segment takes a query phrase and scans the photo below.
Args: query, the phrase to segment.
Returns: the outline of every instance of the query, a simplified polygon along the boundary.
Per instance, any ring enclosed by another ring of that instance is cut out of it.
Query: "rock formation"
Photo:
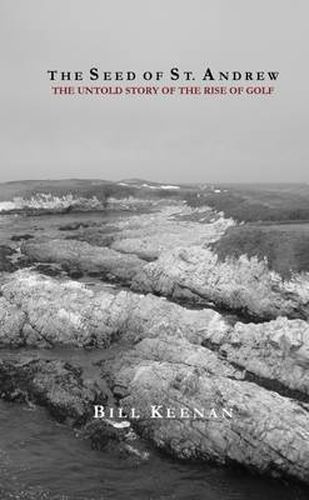
[[[243,256],[221,262],[208,246],[216,241],[233,222],[207,208],[193,210],[180,203],[160,204],[142,208],[146,213],[127,214],[125,209],[108,224],[99,221],[70,223],[27,241],[24,237],[21,248],[23,265],[31,265],[57,278],[42,276],[32,268],[13,272],[11,248],[2,250],[0,301],[0,345],[3,350],[0,372],[1,396],[7,400],[45,405],[57,419],[74,426],[99,449],[111,442],[142,458],[148,456],[142,445],[135,446],[136,433],[165,451],[181,459],[195,459],[222,464],[237,464],[262,473],[293,477],[309,484],[309,344],[308,313],[309,296],[308,277],[298,275],[287,281],[268,269],[267,262]],[[122,407],[127,414],[128,433],[113,421],[92,419],[94,404]],[[98,279],[94,288],[66,278],[66,274],[72,277],[86,275],[121,284],[121,288],[107,288]],[[215,312],[214,307],[241,315],[237,319]],[[91,354],[86,364],[81,363],[75,351]],[[19,250],[19,239],[10,242]]]
[[[202,354],[199,347],[180,342],[165,344],[155,338],[142,342],[132,351],[121,357],[108,362],[102,362],[102,373],[109,378],[111,389],[120,400],[119,404],[129,411],[133,407],[140,418],[134,421],[135,428],[144,437],[151,440],[160,448],[179,458],[204,460],[222,464],[237,463],[261,472],[276,475],[290,475],[308,482],[309,478],[309,411],[299,403],[255,384],[243,381],[239,372],[214,357],[214,353],[205,348]]]
[[[96,247],[84,242],[72,240],[63,240],[59,239],[40,242],[28,243],[23,246],[23,252],[29,258],[29,262],[37,262],[44,263],[48,262],[61,264],[64,269],[68,271],[69,274],[77,270],[82,274],[96,275],[103,279],[110,280],[114,280],[125,283],[130,283],[132,278],[145,263],[135,255],[126,256],[110,248]]]
[[[133,289],[160,294],[175,299],[179,299],[205,305],[211,302],[218,307],[240,313],[245,316],[263,321],[282,316],[308,318],[309,312],[309,296],[308,277],[303,277],[303,283],[299,278],[288,282],[283,281],[280,276],[268,269],[266,262],[259,261],[254,257],[250,259],[245,256],[235,259],[228,259],[222,263],[209,248],[194,247],[178,248],[173,251],[163,253],[158,260],[142,268],[133,280]]]
[[[107,347],[118,338],[128,341],[136,341],[146,336],[169,335],[189,338],[194,342],[201,342],[203,338],[203,329],[218,330],[226,330],[229,326],[219,314],[211,310],[189,310],[152,295],[146,296],[124,291],[94,291],[80,283],[69,280],[59,280],[48,278],[27,270],[22,270],[11,275],[1,289],[2,295],[0,299],[0,344],[15,346],[35,346],[46,347],[58,345],[68,345],[82,347]]]
[[[2,346],[54,346],[101,347],[93,363],[91,381],[73,357],[71,363],[52,359],[3,360],[0,366],[1,396],[11,400],[31,401],[48,407],[58,418],[68,419],[74,425],[86,425],[85,432],[97,448],[109,440],[110,432],[105,421],[93,422],[90,413],[94,404],[113,404],[124,408],[132,425],[143,438],[151,440],[155,445],[179,458],[204,460],[222,464],[236,463],[257,471],[273,475],[291,476],[309,483],[309,406],[307,402],[308,390],[308,329],[305,321],[282,319],[258,325],[237,323],[233,326],[212,309],[191,310],[152,295],[145,296],[126,291],[91,290],[78,282],[48,278],[25,269],[8,276],[1,290],[0,329]],[[281,386],[269,387],[268,382],[277,381]],[[140,417],[130,416],[132,407]]]

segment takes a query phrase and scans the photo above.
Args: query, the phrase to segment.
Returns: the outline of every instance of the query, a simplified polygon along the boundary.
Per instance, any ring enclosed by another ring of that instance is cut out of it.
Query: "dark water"
[[[276,481],[255,477],[243,472],[211,466],[179,463],[158,454],[155,450],[151,450],[149,462],[138,464],[130,458],[123,458],[116,454],[92,450],[89,442],[82,440],[76,436],[73,430],[52,420],[43,409],[37,408],[31,409],[23,405],[11,404],[0,401],[0,500],[40,500],[108,500],[263,500],[304,500],[309,498],[309,490]],[[58,226],[80,220],[92,223],[111,222],[111,218],[99,212],[98,214],[74,214],[37,217],[9,216],[0,216],[0,235],[2,244],[12,244],[10,236],[26,233],[36,237],[59,238],[67,237],[71,234],[58,231]],[[47,358],[58,357],[80,363],[90,376],[96,357],[80,351],[51,351],[36,351],[36,356]],[[15,353],[2,350],[0,357],[9,357]],[[34,352],[29,352],[30,357],[34,357]]]
[[[0,499],[24,499],[101,500],[105,499],[124,500],[184,500],[306,500],[309,492],[275,481],[262,479],[235,471],[207,466],[190,465],[178,463],[152,452],[148,462],[138,465],[127,458],[92,450],[88,442],[77,438],[72,430],[51,420],[43,409],[29,409],[24,406],[0,402]]]

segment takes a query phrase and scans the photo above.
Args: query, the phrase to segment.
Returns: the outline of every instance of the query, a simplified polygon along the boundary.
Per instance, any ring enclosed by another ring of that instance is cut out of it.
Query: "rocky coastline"
[[[73,224],[55,231],[28,232],[32,237],[12,239],[10,245],[1,249],[0,328],[0,375],[1,397],[6,400],[44,406],[59,421],[74,427],[97,448],[111,446],[142,461],[146,459],[153,445],[179,459],[240,466],[257,473],[292,479],[309,484],[309,288],[307,275],[297,275],[286,281],[268,267],[267,262],[245,256],[221,262],[210,247],[236,222],[208,209],[191,209],[183,204],[166,202],[151,211],[119,216],[109,224]],[[120,420],[94,419],[94,406],[123,407],[128,417]],[[211,418],[183,418],[183,407],[190,412],[194,408],[219,409]],[[145,418],[151,405],[158,405],[165,418]],[[130,417],[132,407],[141,418]],[[230,417],[221,417],[223,408]]]

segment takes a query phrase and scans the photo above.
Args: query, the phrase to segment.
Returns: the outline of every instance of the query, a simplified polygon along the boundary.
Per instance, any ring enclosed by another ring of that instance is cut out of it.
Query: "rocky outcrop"
[[[220,261],[208,245],[217,240],[233,222],[207,208],[193,210],[178,202],[167,205],[160,202],[157,206],[143,207],[148,213],[123,213],[105,221],[67,223],[40,237],[26,241],[26,227],[15,237],[17,254],[22,239],[23,264],[34,263],[43,272],[59,277],[53,280],[28,269],[13,273],[12,250],[3,249],[0,300],[0,346],[15,348],[3,350],[0,365],[0,395],[7,400],[45,406],[57,420],[71,424],[98,449],[113,446],[144,459],[148,454],[137,438],[137,433],[163,450],[181,459],[195,459],[222,464],[237,464],[262,473],[293,477],[309,484],[309,332],[307,323],[309,298],[308,276],[302,275],[285,282],[268,268],[267,262],[244,256]],[[99,282],[92,288],[65,278],[65,273],[76,278],[84,274],[129,285],[132,291],[103,288]],[[119,423],[113,418],[93,419],[94,404],[124,408],[128,419]],[[211,309],[205,309],[210,304],[260,321],[278,319],[260,324],[232,322]],[[199,305],[202,309],[188,309],[156,295],[165,296],[175,301]],[[79,359],[80,353],[96,353],[85,366]],[[54,349],[29,351],[29,347]],[[21,347],[26,347],[27,354],[19,355]],[[60,210],[71,210],[61,202]],[[43,199],[45,205],[56,200]]]
[[[262,377],[268,381],[268,385],[280,383],[285,387],[299,392],[298,398],[303,394],[309,403],[309,326],[307,322],[300,320],[289,320],[285,318],[279,318],[268,323],[256,324],[244,324],[239,322],[230,330],[225,332],[212,334],[205,333],[204,345],[210,345],[217,348],[219,353],[228,361],[242,368],[258,377]],[[284,388],[280,389],[284,392]]]
[[[223,262],[219,261],[218,257],[207,248],[195,247],[179,248],[162,254],[157,261],[149,264],[140,270],[133,280],[133,289],[162,295],[175,299],[179,299],[205,305],[211,302],[218,306],[261,321],[275,318],[282,315],[292,318],[308,318],[309,312],[309,296],[308,277],[285,282],[276,273],[269,271],[267,263],[254,258],[249,259],[245,256],[235,259],[229,259]]]
[[[188,343],[186,340],[174,342],[157,339],[146,339],[121,357],[101,363],[102,374],[109,382],[111,389],[119,400],[119,404],[130,414],[131,409],[135,407],[135,416],[131,419],[139,433],[144,437],[151,440],[160,448],[180,458],[187,459],[199,459],[222,464],[237,463],[261,472],[273,475],[290,475],[307,482],[309,481],[309,413],[307,407],[255,384],[243,381],[243,373],[217,358],[213,352]]]
[[[100,210],[104,210],[106,206],[106,199],[100,200],[95,196],[90,197],[76,196],[69,194],[61,196],[54,195],[50,193],[37,192],[34,196],[24,198],[19,196],[13,198],[13,201],[8,201],[0,202],[0,212],[9,214],[13,213],[44,214],[48,213],[52,214],[59,213],[65,213],[74,210],[83,211]]]
[[[91,386],[84,383],[82,376],[82,370],[68,363],[57,360],[38,360],[30,361],[21,358],[20,360],[0,362],[0,375],[1,397],[7,400],[12,401],[31,403],[36,403],[47,407],[53,416],[60,422],[68,421],[74,425],[80,425],[93,415],[93,405],[98,397],[102,401],[107,401],[107,396],[100,387],[99,380]]]
[[[108,421],[93,422],[89,413],[95,404],[121,406],[139,435],[179,458],[204,460],[222,464],[236,463],[260,472],[275,475],[292,476],[309,483],[309,406],[297,393],[307,395],[308,381],[307,347],[308,339],[307,323],[300,321],[279,320],[261,325],[228,324],[219,314],[210,309],[190,310],[153,295],[144,296],[125,291],[94,291],[77,282],[43,277],[29,270],[22,270],[9,277],[1,289],[0,322],[1,344],[15,346],[26,345],[50,347],[64,345],[105,348],[93,364],[90,378],[77,366],[73,356],[70,363],[53,359],[37,360],[3,361],[0,365],[0,382],[3,398],[20,401],[30,401],[47,406],[58,419],[67,419],[74,425],[85,425],[85,435],[99,448],[109,441],[118,442],[119,435],[110,430]],[[278,389],[270,390],[259,377],[278,380],[285,387],[299,391],[289,397]],[[298,380],[298,367],[302,367],[302,381]],[[248,371],[257,375],[248,381]],[[130,415],[132,407],[140,418]]]
[[[105,294],[98,296],[78,283],[71,281],[62,282],[43,277],[35,273],[24,271],[18,271],[2,288],[2,296],[0,304],[1,344],[15,347],[25,345],[29,346],[48,347],[59,345],[89,346],[93,345],[102,347],[108,345],[113,328],[108,327],[109,307],[114,298],[112,294]]]
[[[3,297],[0,297],[0,345],[5,346],[17,347],[23,345],[24,341],[22,335],[23,328],[26,322],[26,313],[17,306],[12,304],[7,300]]]
[[[153,260],[159,257],[162,252],[173,249],[179,246],[189,247],[195,245],[207,245],[216,241],[222,236],[228,227],[234,225],[233,219],[226,219],[221,215],[216,214],[212,210],[205,207],[201,209],[192,209],[185,205],[178,205],[180,204],[163,207],[155,213],[141,214],[134,216],[120,219],[117,223],[118,232],[115,236],[114,240],[111,244],[111,248],[129,254],[135,254],[146,260]]]
[[[130,283],[133,277],[146,263],[135,255],[127,256],[122,254],[114,250],[107,248],[93,246],[85,242],[70,240],[60,240],[62,239],[23,244],[22,250],[28,258],[30,262],[37,262],[44,263],[48,262],[61,264],[62,266],[69,274],[77,270],[83,274],[95,275],[103,279],[119,281],[125,283]]]
[[[111,407],[115,404],[113,397],[104,381],[98,374],[90,379],[86,378],[82,367],[60,360],[29,360],[29,356],[25,357],[22,356],[13,360],[0,361],[0,389],[1,398],[19,403],[25,403],[29,405],[37,404],[46,407],[51,415],[59,422],[69,425],[78,430],[78,435],[85,439],[89,439],[93,447],[101,450],[107,447],[121,456],[127,456],[132,457],[139,462],[147,460],[149,456],[144,443],[140,441],[128,422],[105,420],[93,420],[94,408],[97,403],[109,405]]]
[[[287,388],[299,391],[305,395],[309,395],[309,330],[306,321],[282,318],[260,325],[237,323],[233,327],[218,313],[210,309],[197,310],[187,309],[157,296],[135,294],[125,291],[117,292],[113,290],[93,290],[78,282],[48,278],[24,269],[11,275],[1,289],[0,306],[0,345],[15,347],[25,346],[48,347],[63,345],[106,348],[115,342],[135,343],[147,338],[185,339],[193,344],[210,346],[229,361],[259,377],[278,382]]]
[[[174,300],[206,307],[211,304],[222,310],[228,310],[255,321],[266,321],[282,316],[292,318],[309,319],[309,279],[307,275],[298,275],[284,281],[276,272],[270,270],[266,261],[259,260],[255,257],[249,258],[245,255],[238,258],[228,258],[222,262],[208,245],[217,240],[233,222],[206,209],[195,211],[179,204],[162,207],[156,212],[116,218],[108,229],[106,225],[80,228],[75,240],[54,239],[23,243],[22,250],[29,262],[55,264],[59,265],[71,277],[75,279],[80,277],[84,274],[130,286],[138,292],[162,295]]]
[[[227,329],[228,325],[219,314],[211,310],[189,310],[158,297],[139,295],[124,291],[116,293],[114,290],[94,291],[77,282],[66,280],[59,280],[48,278],[27,270],[23,270],[11,275],[1,289],[2,295],[0,302],[0,345],[51,347],[57,345],[72,345],[80,347],[106,347],[119,338],[127,342],[136,341],[144,337],[154,337],[158,335],[178,336],[190,338],[192,342],[202,343],[204,328],[214,331]]]
[[[70,240],[56,239],[26,244],[22,248],[23,252],[34,262],[48,262],[61,263],[68,269],[77,268],[86,273],[99,273],[105,278],[113,277],[119,280],[129,282],[136,273],[142,268],[146,261],[151,261],[155,259],[164,251],[173,249],[178,246],[207,245],[217,240],[234,222],[230,219],[226,219],[206,207],[202,210],[190,208],[182,204],[159,206],[156,212],[146,213],[135,215],[118,217],[109,224],[96,225],[91,227],[85,227],[85,224],[76,222],[70,225],[60,226],[59,230],[68,229],[78,231]],[[101,248],[107,245],[111,248]]]

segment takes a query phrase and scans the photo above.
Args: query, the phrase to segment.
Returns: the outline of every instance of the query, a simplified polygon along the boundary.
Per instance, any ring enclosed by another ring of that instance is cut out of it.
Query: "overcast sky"
[[[309,90],[308,27],[309,8],[307,0],[211,0],[157,0],[153,2],[142,0],[120,0],[116,2],[100,0],[0,0],[0,59],[1,63],[0,122],[0,181],[10,180],[78,177],[112,179],[135,177],[171,182],[291,181],[309,182],[308,163],[308,94]],[[96,97],[52,97],[46,73],[48,69],[85,70],[96,65],[103,70],[167,70],[172,67],[199,71],[208,66],[215,70],[278,70],[280,74],[274,97],[219,98],[193,97],[108,98]]]

